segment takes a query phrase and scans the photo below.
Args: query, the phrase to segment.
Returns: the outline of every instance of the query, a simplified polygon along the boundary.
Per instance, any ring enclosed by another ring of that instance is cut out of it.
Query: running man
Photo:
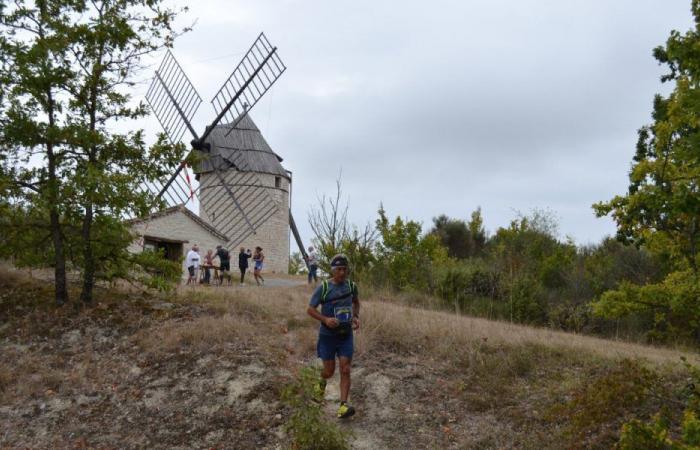
[[[318,387],[319,398],[323,398],[327,381],[334,374],[336,356],[339,360],[340,372],[340,403],[337,413],[337,418],[346,418],[352,416],[356,410],[348,404],[348,399],[351,382],[351,365],[354,349],[353,330],[359,329],[360,323],[359,317],[360,307],[357,286],[348,279],[349,270],[347,257],[343,255],[335,255],[330,262],[332,279],[323,281],[321,285],[316,288],[311,298],[307,311],[310,316],[321,322],[317,346],[317,353],[323,364],[323,368]],[[317,309],[320,304],[321,312]]]
[[[262,284],[264,285],[264,279],[261,274],[263,267],[263,262],[265,257],[262,251],[263,250],[261,247],[257,246],[253,255],[254,265],[254,277],[258,286]]]

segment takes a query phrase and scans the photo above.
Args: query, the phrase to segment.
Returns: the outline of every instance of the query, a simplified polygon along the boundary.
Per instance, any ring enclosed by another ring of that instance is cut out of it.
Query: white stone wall
[[[186,213],[179,211],[167,215],[155,218],[145,222],[137,222],[132,226],[132,230],[140,237],[133,242],[129,248],[130,252],[137,253],[143,250],[141,237],[145,235],[153,237],[160,237],[169,240],[177,240],[188,241],[183,244],[183,277],[186,277],[187,270],[184,263],[184,258],[193,245],[197,244],[199,248],[199,252],[202,259],[209,249],[216,251],[216,245],[226,245],[218,237],[211,233],[191,218]],[[232,267],[234,264],[232,257]]]
[[[246,209],[251,207],[247,206],[248,197],[256,195],[263,188],[277,205],[277,211],[258,228],[255,233],[247,237],[241,242],[229,242],[227,246],[232,254],[237,255],[240,247],[253,250],[257,246],[262,247],[265,255],[264,271],[276,273],[287,273],[289,261],[289,180],[284,177],[280,177],[280,188],[275,187],[275,175],[256,173],[257,178],[263,186],[247,190],[245,195],[237,199]],[[224,200],[231,203],[227,206],[220,202],[228,196],[221,195],[221,188],[209,188],[221,184],[214,173],[205,173],[200,175],[200,217],[225,234],[227,225],[233,221],[241,219],[237,208],[232,204],[232,200]],[[235,183],[248,178],[252,175],[231,170],[226,175],[226,180],[230,183]],[[228,211],[225,218],[215,216],[217,211]],[[255,213],[251,212],[250,217]]]

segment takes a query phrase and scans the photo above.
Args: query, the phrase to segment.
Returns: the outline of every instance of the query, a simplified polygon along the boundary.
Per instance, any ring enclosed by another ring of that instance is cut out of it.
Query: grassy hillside
[[[169,296],[153,296],[126,290],[101,290],[94,306],[78,311],[69,307],[56,311],[51,305],[51,285],[5,269],[0,277],[0,447],[289,448],[296,430],[285,431],[294,409],[281,400],[283,390],[297,379],[302,368],[315,364],[316,323],[304,314],[310,291],[306,286],[278,288],[183,289]],[[355,448],[545,448],[608,447],[615,442],[622,422],[634,417],[647,418],[683,385],[682,352],[586,337],[417,309],[370,296],[363,301],[363,326],[358,335],[351,399],[359,414],[339,426],[350,434],[347,442]],[[332,413],[338,395],[337,374],[327,393],[325,421],[336,423]],[[667,413],[675,418],[683,407],[670,406]]]

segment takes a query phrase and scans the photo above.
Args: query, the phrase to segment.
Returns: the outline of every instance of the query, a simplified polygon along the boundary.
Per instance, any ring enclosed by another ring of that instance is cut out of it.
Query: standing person
[[[317,347],[317,353],[323,364],[323,368],[318,386],[318,396],[322,400],[328,379],[334,374],[336,356],[340,366],[340,403],[337,413],[337,418],[346,418],[352,416],[356,410],[348,404],[348,399],[351,382],[351,363],[354,350],[353,331],[359,329],[360,323],[359,319],[360,305],[357,286],[347,278],[349,273],[348,260],[346,256],[338,254],[331,261],[331,279],[323,281],[321,285],[316,288],[311,298],[307,311],[310,316],[321,322],[319,332]],[[317,309],[320,304],[321,312]]]
[[[256,281],[257,285],[264,284],[264,279],[261,274],[263,267],[264,255],[261,247],[257,246],[253,255],[254,265],[254,277]]]
[[[196,243],[187,254],[186,259],[186,266],[188,270],[188,278],[186,284],[197,284],[197,279],[196,275],[199,268],[200,257]]]
[[[240,286],[244,286],[244,281],[245,273],[248,267],[248,259],[252,257],[250,249],[244,252],[244,247],[240,247],[239,259],[240,281]]]
[[[308,274],[308,284],[311,284],[312,278],[315,284],[317,284],[318,256],[313,247],[311,245],[308,249],[308,253],[307,262],[309,271]]]
[[[211,269],[213,266],[213,259],[214,257],[213,252],[210,248],[204,258],[204,265],[203,263],[204,271],[204,284],[210,284],[211,276]]]
[[[223,248],[221,245],[217,245],[217,250],[215,256],[219,258],[220,264],[220,284],[223,285],[224,276],[228,277],[229,284],[231,284],[230,265],[230,255],[227,249]]]

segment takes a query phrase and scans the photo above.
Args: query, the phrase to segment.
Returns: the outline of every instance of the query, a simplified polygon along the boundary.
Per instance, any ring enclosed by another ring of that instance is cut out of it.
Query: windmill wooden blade
[[[307,269],[309,265],[308,260],[308,254],[305,249],[299,232],[292,214],[291,209],[289,211],[289,222],[291,230],[300,252],[307,267]]]
[[[192,84],[169,50],[167,52],[159,68],[155,73],[154,78],[146,94],[146,99],[170,140],[174,145],[180,142],[186,130],[189,129],[194,139],[198,139],[198,136],[191,124],[191,120],[203,101]]]
[[[198,140],[198,135],[192,126],[191,121],[202,102],[202,99],[170,51],[168,50],[146,94],[146,99],[162,127],[173,145],[180,143],[186,130],[189,130],[194,140]],[[184,163],[172,166],[172,174],[167,179],[147,185],[148,189],[168,206],[186,203],[194,195],[190,182],[183,173]]]
[[[222,122],[231,125],[231,130],[271,87],[286,69],[284,64],[277,53],[277,48],[272,46],[265,35],[261,33],[244,56],[241,61],[214,97],[211,102],[218,115],[199,140],[201,145],[216,125]]]

